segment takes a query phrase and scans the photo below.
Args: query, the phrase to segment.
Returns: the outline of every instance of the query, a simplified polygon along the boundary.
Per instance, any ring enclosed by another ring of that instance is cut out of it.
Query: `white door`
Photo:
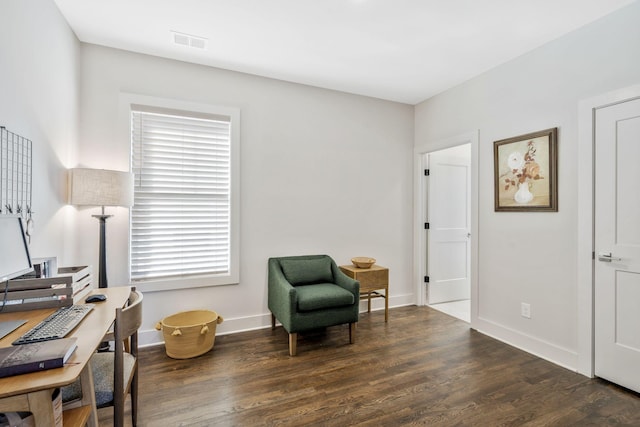
[[[470,299],[470,147],[470,143],[460,146],[428,154],[428,164],[429,172],[427,190],[427,221],[430,227],[427,231],[427,275],[429,279],[427,291],[428,304]]]
[[[634,100],[596,110],[595,129],[595,306],[595,375],[640,393],[640,166],[640,100]]]

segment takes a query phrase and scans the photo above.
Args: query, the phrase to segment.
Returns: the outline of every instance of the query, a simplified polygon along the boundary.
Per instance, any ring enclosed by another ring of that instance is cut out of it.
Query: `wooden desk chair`
[[[97,408],[114,406],[114,427],[124,426],[124,405],[127,394],[131,393],[131,414],[133,427],[137,425],[138,360],[138,338],[137,333],[142,321],[142,301],[144,296],[133,287],[126,307],[116,309],[113,337],[115,344],[115,351],[97,353],[92,356],[91,361],[96,403]],[[62,399],[65,408],[71,408],[77,405],[82,396],[82,385],[87,384],[79,380],[69,386],[62,388]]]

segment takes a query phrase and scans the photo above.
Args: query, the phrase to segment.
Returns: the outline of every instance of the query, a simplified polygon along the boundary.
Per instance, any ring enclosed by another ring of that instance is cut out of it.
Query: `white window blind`
[[[229,273],[231,266],[231,121],[228,117],[182,112],[160,112],[156,109],[148,110],[141,106],[133,106],[131,116],[132,142],[132,168],[135,176],[134,193],[134,205],[131,211],[131,280],[137,281],[190,276]]]

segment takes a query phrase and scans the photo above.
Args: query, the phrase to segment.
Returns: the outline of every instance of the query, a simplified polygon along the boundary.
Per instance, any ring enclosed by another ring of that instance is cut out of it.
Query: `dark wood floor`
[[[340,326],[299,338],[297,357],[288,357],[286,333],[281,327],[217,337],[214,349],[206,355],[186,360],[173,360],[165,356],[164,347],[142,349],[139,426],[344,426],[459,425],[486,426],[565,426],[640,425],[640,396],[600,380],[592,380],[470,330],[468,324],[429,308],[413,306],[391,309],[389,323],[385,325],[382,311],[361,315],[355,345],[348,345],[348,326]],[[111,426],[109,412],[100,411],[100,425]]]

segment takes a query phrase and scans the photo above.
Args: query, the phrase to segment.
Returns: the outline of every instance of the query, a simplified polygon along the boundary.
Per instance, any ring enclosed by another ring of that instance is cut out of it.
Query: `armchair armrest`
[[[360,285],[359,281],[351,278],[344,273],[339,269],[335,263],[332,263],[332,271],[334,278],[335,284],[347,290],[356,296],[356,298],[359,298],[359,293]]]
[[[284,324],[288,323],[296,311],[297,301],[297,293],[296,288],[289,283],[282,272],[278,264],[278,260],[269,259],[268,280],[268,307],[280,322]]]

